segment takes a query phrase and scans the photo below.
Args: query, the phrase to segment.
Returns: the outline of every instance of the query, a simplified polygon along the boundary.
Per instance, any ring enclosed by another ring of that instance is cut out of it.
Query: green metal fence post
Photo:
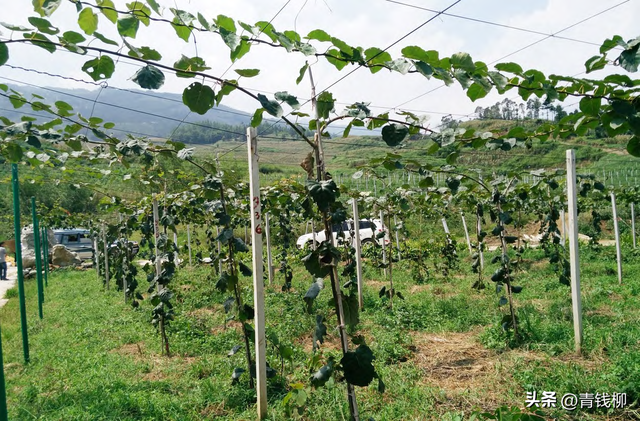
[[[33,226],[36,270],[36,274],[38,294],[38,307],[39,315],[40,319],[43,319],[43,307],[44,297],[42,281],[42,277],[41,254],[40,247],[38,221],[36,212],[36,208],[35,197],[31,197],[32,212]]]
[[[4,370],[4,366],[2,348],[2,343],[0,338],[0,421],[8,421],[7,403],[6,396],[6,390]],[[1,331],[0,336],[1,338]]]
[[[45,287],[48,287],[48,279],[49,261],[48,256],[49,258],[49,245],[47,228],[43,226],[42,230],[43,246],[44,272],[44,279]]]
[[[19,192],[18,171],[17,164],[12,164],[12,183],[14,211],[15,254],[17,271],[17,276],[21,325],[23,347],[23,351],[25,363],[29,363],[29,349],[27,323],[26,306],[25,299],[21,244],[21,231],[19,197]]]

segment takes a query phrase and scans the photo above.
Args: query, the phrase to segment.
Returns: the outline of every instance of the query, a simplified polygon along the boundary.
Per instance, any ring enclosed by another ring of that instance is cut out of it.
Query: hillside
[[[10,89],[14,89],[29,98],[34,94],[44,97],[46,103],[53,103],[57,101],[64,101],[70,104],[77,112],[87,117],[94,115],[116,124],[116,128],[120,133],[125,132],[152,137],[168,137],[183,119],[187,122],[196,122],[207,120],[229,125],[248,125],[251,119],[250,114],[223,105],[213,108],[203,116],[193,113],[188,114],[188,110],[182,102],[181,96],[177,94],[136,90],[123,90],[109,87],[95,90],[54,88],[40,87],[25,85],[7,84]],[[26,113],[34,113],[27,105],[15,111],[8,99],[0,96],[0,114],[12,119],[18,119]]]

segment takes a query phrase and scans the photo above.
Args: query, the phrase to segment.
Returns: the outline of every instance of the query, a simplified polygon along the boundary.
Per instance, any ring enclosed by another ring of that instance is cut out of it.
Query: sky
[[[625,39],[633,39],[640,35],[634,20],[640,15],[640,1],[635,0],[429,0],[195,0],[159,0],[168,19],[172,17],[169,6],[201,14],[210,19],[222,14],[244,22],[270,21],[278,31],[295,30],[303,36],[318,28],[354,46],[388,48],[393,57],[399,57],[402,47],[415,44],[426,50],[438,50],[441,57],[466,51],[475,59],[488,63],[512,61],[526,68],[535,68],[547,74],[584,75],[584,61],[598,53],[598,46],[607,38],[620,34]],[[311,58],[310,62],[318,92],[328,87],[337,101],[336,111],[341,112],[347,103],[368,102],[374,113],[406,110],[430,116],[430,125],[437,126],[443,116],[450,114],[456,119],[465,119],[479,106],[488,106],[503,98],[494,94],[472,103],[459,87],[444,87],[439,80],[429,80],[417,74],[402,75],[384,70],[372,75],[367,69],[348,66],[340,71],[322,59]],[[187,43],[177,38],[171,28],[163,23],[153,23],[148,27],[141,27],[133,43],[137,46],[150,46],[163,53],[162,63],[171,65],[182,55],[200,55],[211,68],[208,74],[237,79],[234,69],[260,68],[260,75],[251,79],[241,78],[240,85],[269,96],[278,91],[286,91],[304,100],[310,98],[310,84],[306,78],[299,86],[295,83],[299,70],[309,58],[266,46],[254,45],[251,52],[235,63],[230,62],[228,49],[217,34],[199,34]],[[88,81],[92,80],[80,68],[88,58],[61,51],[51,54],[37,47],[26,44],[11,44],[8,64]],[[99,88],[79,82],[0,66],[0,83],[16,80],[41,86],[73,88]],[[3,5],[2,21],[28,26],[27,17],[36,15],[29,0],[15,0]],[[130,60],[121,59],[113,78],[108,81],[109,86],[130,89],[139,88],[130,79],[141,65]],[[77,25],[75,6],[64,0],[62,6],[48,19],[63,32],[69,30],[81,32]],[[228,106],[252,113],[258,106],[254,100],[240,93],[233,93],[223,103]],[[180,93],[194,79],[181,79],[168,75],[162,91]],[[98,31],[111,38],[119,39],[114,26],[101,15]],[[2,39],[22,36],[1,27]],[[625,70],[614,68],[588,76],[595,77]],[[115,0],[117,8],[124,9],[125,1]],[[450,8],[442,15],[419,8],[441,11]],[[105,47],[98,40],[91,45]],[[391,45],[411,32],[395,46]],[[559,39],[551,34],[573,39]],[[311,112],[307,104],[303,110]]]

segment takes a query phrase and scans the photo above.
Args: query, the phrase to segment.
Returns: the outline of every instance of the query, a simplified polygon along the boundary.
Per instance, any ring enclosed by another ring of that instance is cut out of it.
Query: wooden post
[[[158,203],[156,198],[153,198],[153,211],[154,229],[155,257],[156,277],[160,276],[161,270],[161,257],[157,254],[159,253],[158,248],[159,234],[160,236],[159,225],[159,216]],[[160,284],[157,284],[157,290],[160,291]]]
[[[450,231],[449,231],[447,223],[445,218],[442,218],[442,223],[444,230],[448,237],[450,235]]]
[[[222,273],[222,261],[219,257],[218,259],[218,274],[221,275]],[[221,252],[221,243],[218,239],[217,244],[217,248],[218,256],[220,256]],[[218,238],[220,234],[219,232],[219,228],[220,227],[216,226],[216,238]]]
[[[561,211],[560,209],[561,227],[561,231],[562,229],[561,236],[561,245],[564,247],[566,243],[566,227],[565,212],[563,208]]]
[[[176,267],[178,267],[180,264],[179,255],[178,240],[177,233],[175,232],[173,233],[174,251],[174,259]]]
[[[265,214],[265,227],[267,251],[268,272],[268,276],[269,284],[271,285],[275,277],[271,249],[270,223],[270,215],[267,211]]]
[[[192,258],[191,243],[190,224],[187,224],[187,238],[188,246],[189,260],[189,264],[191,268],[192,266]]]
[[[568,207],[569,217],[569,242],[570,258],[571,288],[575,347],[576,353],[580,353],[583,336],[581,306],[580,279],[578,231],[577,206],[576,174],[575,162],[575,150],[566,150]]]
[[[123,261],[123,271],[122,276],[123,288],[124,302],[126,305],[127,299],[127,282],[125,273],[125,269],[127,261],[127,252],[129,245],[126,236],[124,238],[124,245],[125,245]],[[122,224],[122,215],[123,214],[119,213],[119,223]]]
[[[632,235],[633,247],[635,250],[636,246],[636,238],[635,221],[635,217],[634,204],[632,201],[631,206],[631,215],[632,231]]]
[[[313,220],[311,221],[312,233],[312,238],[313,242],[312,249],[315,250],[316,250],[317,246],[316,238],[315,221]]]
[[[99,251],[99,237],[98,233],[94,231],[94,247],[95,261],[96,269],[97,281],[100,282],[100,277],[99,272],[100,268]]]
[[[611,195],[612,208],[614,227],[616,246],[617,267],[618,271],[618,279],[620,285],[622,282],[622,271],[621,248],[619,230],[617,211],[616,203],[615,198],[615,194],[613,191],[609,194]]]
[[[386,251],[385,236],[383,236],[382,239],[382,252],[383,264],[387,263]],[[384,215],[382,209],[379,213],[380,220],[382,225],[381,228],[384,227]],[[387,275],[387,271],[385,267],[383,271],[385,278]]]
[[[247,129],[248,159],[250,180],[251,202],[252,209],[251,214],[253,265],[255,324],[255,343],[257,406],[258,417],[261,421],[267,417],[267,401],[266,352],[265,325],[264,292],[263,268],[262,223],[262,215],[260,195],[257,136],[256,129],[252,127]]]
[[[107,290],[109,289],[109,285],[110,277],[109,268],[108,249],[108,245],[106,239],[105,224],[103,220],[102,225],[102,231],[103,245],[105,264],[105,285]]]
[[[356,253],[355,256],[356,260],[357,278],[358,297],[359,303],[359,308],[362,309],[363,307],[363,291],[362,268],[361,240],[359,228],[359,221],[358,204],[357,200],[353,197],[352,202],[354,225],[354,232],[355,236],[354,241]]]
[[[398,223],[397,222],[397,217],[398,216],[394,215],[395,232],[395,236],[397,249],[398,261],[401,261],[401,254],[399,242],[399,235],[397,227]]]
[[[465,234],[466,239],[468,247],[469,253],[472,254],[472,248],[468,231],[468,229],[464,215],[464,214],[461,213],[461,217]]]

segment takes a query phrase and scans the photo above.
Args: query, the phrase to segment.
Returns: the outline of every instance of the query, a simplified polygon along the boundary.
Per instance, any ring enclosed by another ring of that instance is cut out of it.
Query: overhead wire
[[[377,57],[386,52],[391,48],[414,33],[422,28],[434,20],[438,17],[443,13],[449,10],[455,6],[463,0],[456,0],[444,9],[439,13],[432,17],[428,19],[415,28],[410,31],[392,43],[384,49],[375,54],[375,55],[369,59],[372,60]],[[363,67],[363,64],[358,64],[358,66],[337,80],[330,84],[325,88],[318,93],[312,98],[300,105],[303,106],[310,102],[317,97],[328,90],[344,80],[358,70]],[[286,115],[288,116],[292,113],[290,112]]]
[[[548,34],[543,38],[516,50],[498,59],[488,63],[489,66],[511,56],[521,52],[551,38],[558,34],[575,27],[585,22],[601,15],[622,5],[627,3],[632,0],[625,0],[617,4],[594,14],[588,17],[570,25],[558,31],[551,34]],[[410,99],[390,109],[396,109],[432,93],[446,86],[443,84],[437,87]]]

